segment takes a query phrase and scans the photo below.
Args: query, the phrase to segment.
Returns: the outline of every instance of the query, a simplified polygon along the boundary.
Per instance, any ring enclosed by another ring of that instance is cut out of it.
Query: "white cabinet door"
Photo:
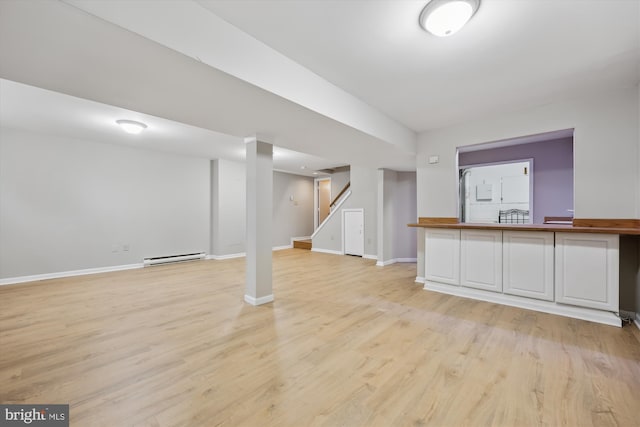
[[[556,302],[616,312],[619,310],[619,235],[583,233],[560,233],[556,234],[555,263],[555,278]]]
[[[425,229],[425,280],[430,281],[454,285],[459,285],[460,259],[460,230],[452,229]]]
[[[461,235],[461,285],[463,286],[499,292],[502,292],[502,231],[484,230],[462,230]]]
[[[554,299],[554,232],[531,232],[503,231],[503,293],[508,294],[551,301]]]

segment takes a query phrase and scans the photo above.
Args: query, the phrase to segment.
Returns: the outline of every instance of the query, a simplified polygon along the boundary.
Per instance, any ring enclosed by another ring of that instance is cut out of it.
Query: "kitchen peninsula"
[[[408,226],[425,228],[424,260],[425,264],[424,289],[434,291],[617,326],[622,324],[619,314],[619,284],[620,235],[640,235],[640,219],[574,219],[572,224],[491,224],[459,223],[457,218],[421,217],[417,223]]]

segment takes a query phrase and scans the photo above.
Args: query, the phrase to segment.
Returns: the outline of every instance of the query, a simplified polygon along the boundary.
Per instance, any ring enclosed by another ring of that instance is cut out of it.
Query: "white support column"
[[[377,172],[377,244],[377,266],[384,266],[384,244],[385,246],[384,225],[385,218],[384,211],[384,200],[385,196],[384,191],[384,178],[385,173],[384,169],[378,169]]]
[[[259,305],[272,302],[274,298],[272,290],[272,239],[271,230],[272,226],[273,170],[273,148],[271,144],[261,141],[256,137],[245,138],[246,148],[246,222],[246,276],[245,301],[253,305]]]
[[[378,169],[377,174],[378,183],[377,200],[377,266],[383,266],[395,263],[396,259],[393,242],[397,237],[395,232],[396,224],[396,216],[394,213],[395,205],[394,201],[396,188],[397,176],[397,172],[385,169]]]

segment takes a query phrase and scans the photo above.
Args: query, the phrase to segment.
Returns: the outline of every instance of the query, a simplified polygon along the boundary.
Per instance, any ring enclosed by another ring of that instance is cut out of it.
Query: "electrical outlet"
[[[128,252],[130,249],[130,245],[128,244],[124,244],[122,248],[122,249],[124,252]]]
[[[117,244],[113,244],[111,248],[112,253],[116,253],[119,252],[119,246]]]

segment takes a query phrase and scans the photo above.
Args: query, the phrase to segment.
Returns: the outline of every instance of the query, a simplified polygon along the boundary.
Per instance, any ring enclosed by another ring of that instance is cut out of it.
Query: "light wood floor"
[[[293,249],[274,253],[274,303],[256,308],[243,303],[244,260],[205,261],[49,281],[0,288],[0,403],[71,403],[71,426],[426,426],[539,426],[640,426],[640,332],[633,326],[618,328],[428,292],[415,283],[415,264],[399,264],[378,268],[373,261]]]

